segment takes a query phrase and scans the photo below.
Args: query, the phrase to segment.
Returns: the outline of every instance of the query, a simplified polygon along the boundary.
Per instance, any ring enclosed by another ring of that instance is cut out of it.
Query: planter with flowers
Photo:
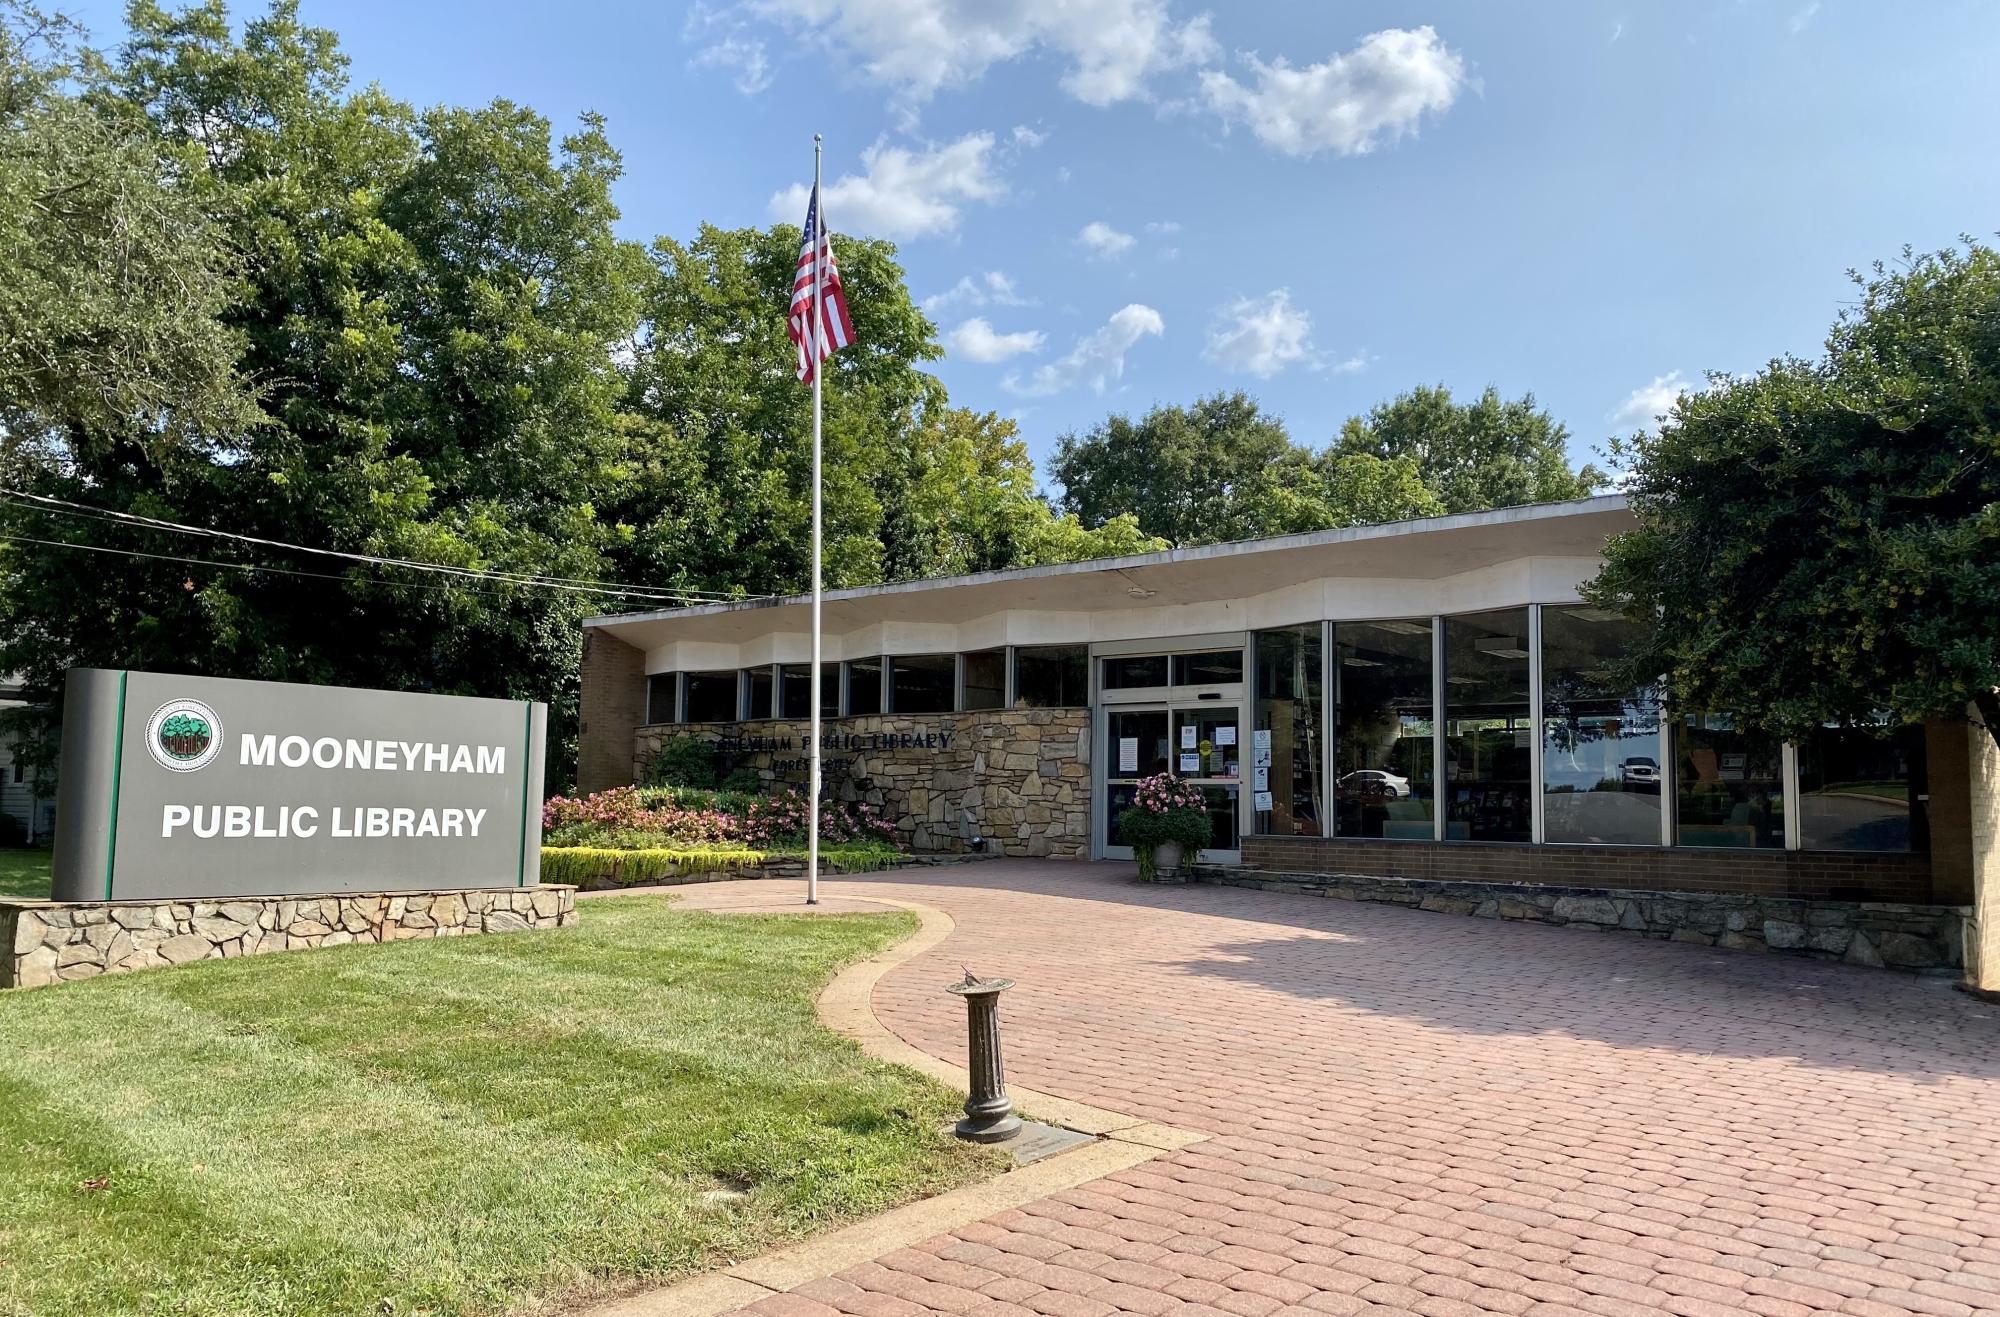
[[[1137,784],[1133,803],[1119,814],[1119,838],[1133,848],[1143,882],[1178,882],[1184,878],[1184,866],[1195,863],[1212,838],[1212,825],[1205,797],[1198,786],[1169,772],[1144,779]]]

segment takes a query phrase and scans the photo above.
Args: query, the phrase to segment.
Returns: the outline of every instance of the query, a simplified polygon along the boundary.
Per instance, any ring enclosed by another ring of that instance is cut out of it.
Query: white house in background
[[[13,740],[0,736],[0,814],[12,818],[30,841],[45,842],[54,834],[54,799],[36,796],[33,772],[21,763]],[[0,710],[24,705],[22,678],[14,674],[0,674]]]

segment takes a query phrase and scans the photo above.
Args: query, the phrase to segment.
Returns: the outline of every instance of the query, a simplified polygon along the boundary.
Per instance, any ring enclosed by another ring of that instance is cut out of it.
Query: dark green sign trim
[[[533,702],[524,702],[524,751],[522,759],[522,811],[520,824],[519,863],[517,878],[517,887],[525,887],[526,863],[526,839],[528,828],[528,811],[531,806],[529,787],[533,744],[532,726],[533,716]]]
[[[120,785],[122,773],[122,752],[125,723],[128,672],[121,670],[119,674],[119,691],[115,726],[116,730],[105,871],[105,901],[112,901],[115,865]]]

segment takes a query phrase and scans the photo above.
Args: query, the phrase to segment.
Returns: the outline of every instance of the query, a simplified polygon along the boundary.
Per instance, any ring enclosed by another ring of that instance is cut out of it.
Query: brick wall
[[[633,735],[645,721],[646,682],[643,652],[595,628],[584,628],[583,638],[577,778],[579,792],[587,793],[633,782]]]
[[[1759,896],[1932,904],[1929,856],[1912,855],[1531,845],[1469,842],[1438,843],[1283,837],[1246,837],[1242,843],[1245,867],[1286,872],[1359,874],[1424,880],[1729,893]]]

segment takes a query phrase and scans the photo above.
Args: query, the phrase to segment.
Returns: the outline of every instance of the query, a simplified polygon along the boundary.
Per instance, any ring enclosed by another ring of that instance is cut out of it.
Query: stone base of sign
[[[431,892],[235,898],[205,901],[96,902],[0,901],[0,988],[36,986],[146,968],[298,949],[564,927],[577,923],[573,887],[542,885],[524,889],[456,889]]]
[[[1529,921],[1731,949],[1782,952],[1859,965],[1943,975],[1957,973],[1963,966],[1967,907],[1776,898],[1724,893],[1655,891],[1428,880],[1349,874],[1294,874],[1204,865],[1194,869],[1196,882],[1358,901],[1391,903],[1440,913]]]

